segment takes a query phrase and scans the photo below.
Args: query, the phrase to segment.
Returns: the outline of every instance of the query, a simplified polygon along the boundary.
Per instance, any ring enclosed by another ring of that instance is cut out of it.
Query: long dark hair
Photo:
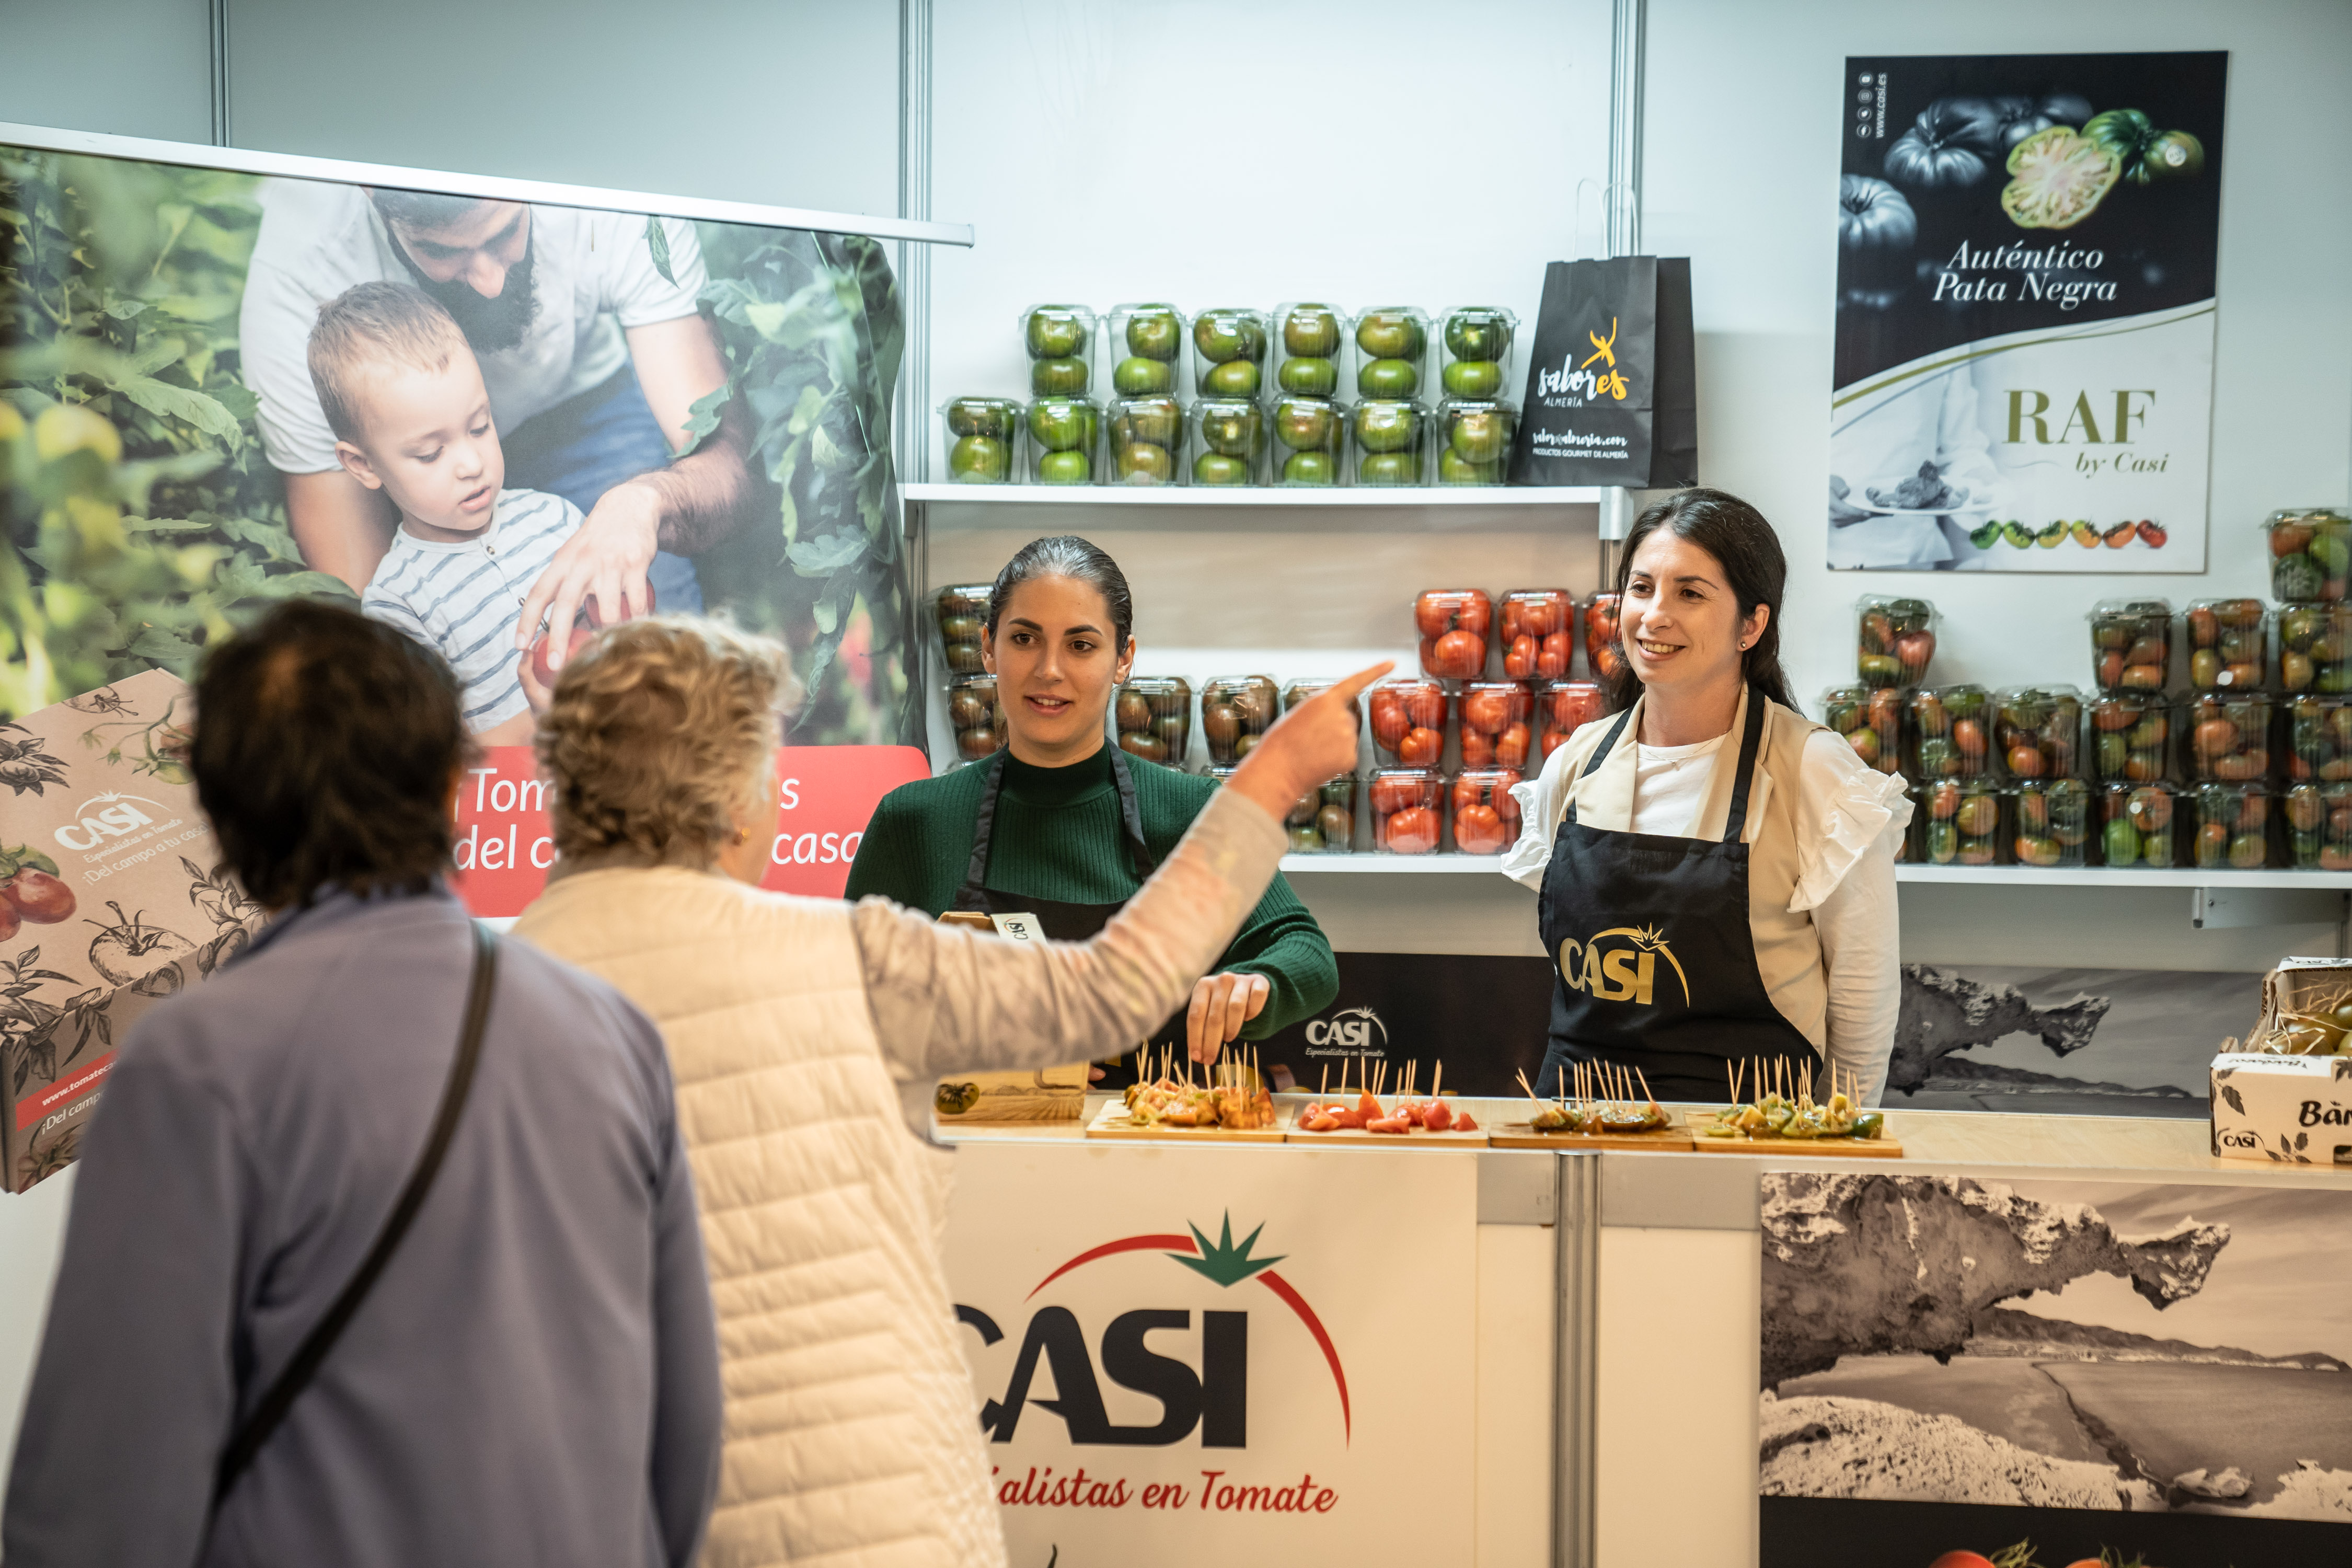
[[[1788,563],[1770,523],[1749,503],[1721,490],[1694,487],[1643,510],[1621,546],[1614,585],[1620,611],[1617,671],[1606,682],[1611,712],[1623,710],[1640,696],[1643,686],[1622,651],[1622,608],[1635,553],[1651,535],[1664,529],[1708,552],[1721,565],[1743,621],[1761,604],[1770,610],[1762,635],[1741,657],[1744,681],[1786,709],[1801,713],[1791,696],[1780,659],[1781,616]]]
[[[994,582],[984,622],[992,641],[1010,593],[1019,584],[1039,577],[1062,576],[1091,585],[1103,595],[1113,624],[1115,660],[1126,656],[1133,618],[1132,596],[1127,579],[1114,560],[1097,546],[1080,536],[1064,535],[1034,539],[1008,561]]]

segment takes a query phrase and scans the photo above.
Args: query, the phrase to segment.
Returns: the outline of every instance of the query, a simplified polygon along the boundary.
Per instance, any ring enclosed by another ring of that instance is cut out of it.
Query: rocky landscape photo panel
[[[1955,1505],[2019,1511],[2015,1540],[2035,1533],[2034,1514],[2109,1514],[2352,1525],[2352,1258],[2333,1243],[2352,1222],[2352,1193],[2321,1188],[1769,1172],[1761,1177],[1759,1490],[1763,1499]],[[1835,1510],[1767,1506],[1764,1531],[1838,1529]],[[2133,1539],[2161,1544],[2165,1530],[2140,1520]],[[2211,1525],[2199,1524],[2179,1540],[2211,1541]],[[2352,1530],[2332,1539],[2352,1552]]]

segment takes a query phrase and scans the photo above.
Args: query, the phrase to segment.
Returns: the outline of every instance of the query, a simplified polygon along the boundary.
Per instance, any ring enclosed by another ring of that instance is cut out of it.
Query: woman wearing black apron
[[[1030,915],[1048,938],[1080,941],[1099,931],[1181,837],[1215,787],[1211,781],[1132,757],[1107,742],[1109,704],[1134,660],[1131,597],[1124,576],[1108,555],[1085,540],[1066,536],[1034,541],[1003,567],[992,594],[982,652],[998,683],[998,708],[1008,742],[994,757],[894,791],[881,801],[860,843],[846,889],[849,898],[877,894],[936,915],[952,910]],[[1337,994],[1337,963],[1316,921],[1278,875],[1211,974],[1200,980],[1185,1010],[1152,1037],[1206,1061],[1226,1040],[1263,1037],[1328,1005]]]
[[[1722,1101],[1735,1063],[1751,1086],[1760,1069],[1811,1069],[1819,1085],[1827,1061],[1873,1105],[1882,1093],[1900,997],[1894,857],[1910,811],[1899,777],[1869,770],[1841,735],[1805,721],[1789,696],[1777,653],[1786,563],[1770,526],[1750,506],[1721,492],[1694,489],[1644,511],[1624,542],[1617,580],[1622,664],[1610,694],[1613,716],[1589,722],[1549,756],[1538,779],[1517,788],[1525,826],[1503,869],[1539,890],[1538,930],[1555,970],[1550,1030],[1538,1088],[1551,1093],[1575,1062],[1638,1068],[1661,1100]]]

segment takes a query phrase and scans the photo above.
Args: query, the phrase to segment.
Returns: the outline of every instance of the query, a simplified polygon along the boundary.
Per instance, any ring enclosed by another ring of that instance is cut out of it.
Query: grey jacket
[[[517,942],[505,942],[480,1067],[445,1166],[407,1237],[322,1368],[205,1532],[214,1466],[239,1414],[257,1401],[371,1246],[425,1140],[456,1045],[472,949],[464,909],[441,893],[362,900],[339,893],[278,920],[231,966],[143,1018],[123,1047],[86,1142],[62,1261],[0,1521],[0,1555],[10,1568],[227,1568],[233,1564],[638,1567],[691,1560],[717,1484],[720,1405],[711,1300],[662,1041],[651,1023],[608,986]]]

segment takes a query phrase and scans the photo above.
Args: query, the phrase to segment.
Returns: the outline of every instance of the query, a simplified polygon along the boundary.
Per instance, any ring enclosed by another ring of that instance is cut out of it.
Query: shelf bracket
[[[2346,921],[2352,893],[2332,889],[2196,887],[2191,889],[2190,920],[2193,930],[2209,930],[2311,924],[2340,925]]]

